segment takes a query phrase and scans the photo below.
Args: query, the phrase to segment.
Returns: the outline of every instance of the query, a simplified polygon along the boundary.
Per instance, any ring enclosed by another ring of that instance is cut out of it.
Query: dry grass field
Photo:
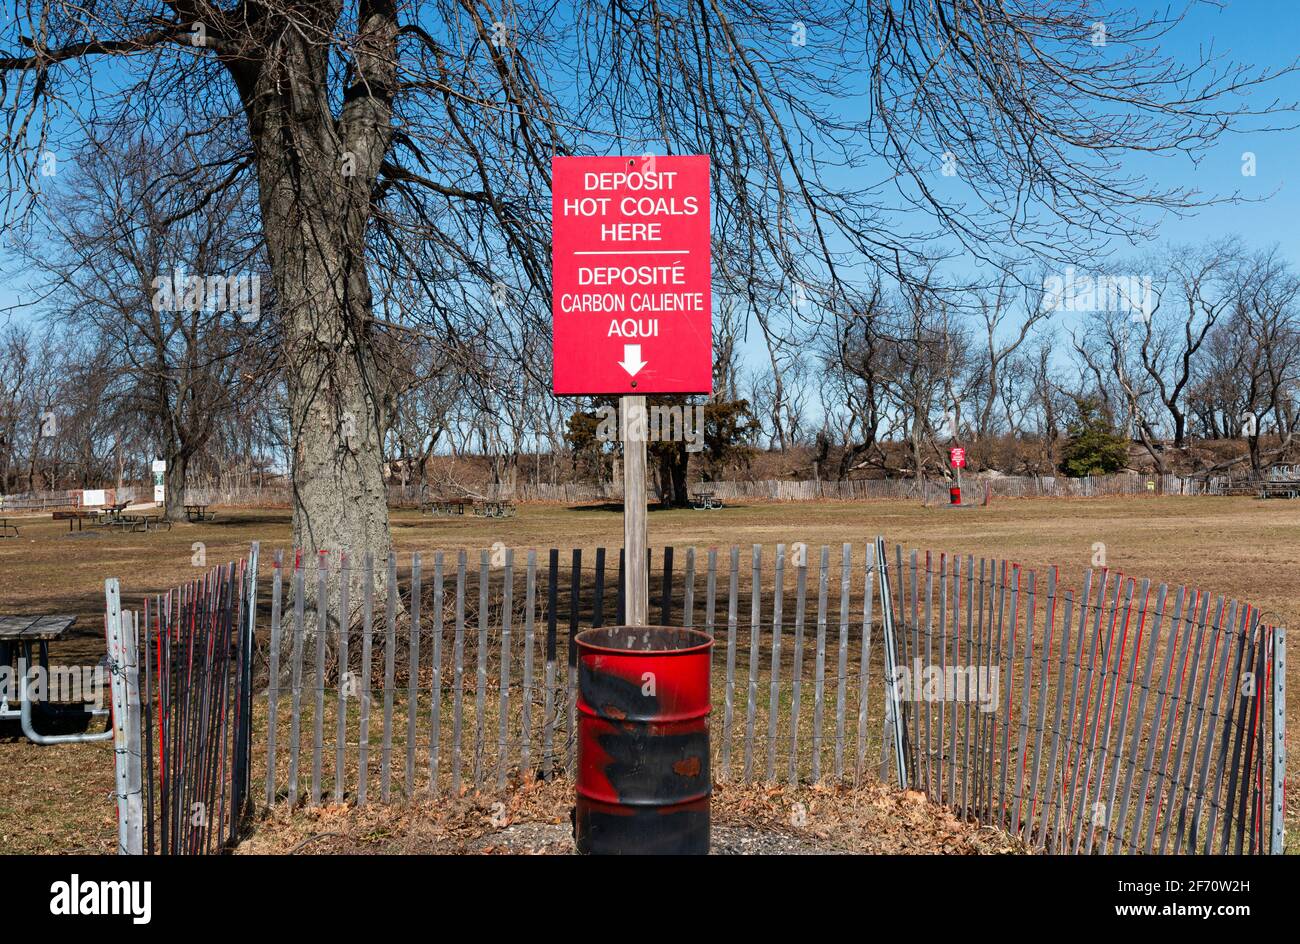
[[[706,547],[804,541],[812,545],[852,542],[858,547],[878,534],[909,547],[1009,558],[1034,569],[1058,564],[1065,584],[1077,587],[1102,543],[1109,567],[1137,576],[1224,593],[1260,606],[1265,622],[1300,626],[1300,595],[1294,590],[1300,563],[1300,503],[1230,498],[1138,498],[1113,500],[1016,500],[957,510],[898,503],[754,504],[715,511],[657,510],[650,514],[651,544]],[[60,661],[96,661],[102,653],[103,581],[112,575],[121,578],[125,606],[136,606],[143,596],[164,590],[200,573],[194,562],[201,548],[210,566],[245,554],[249,540],[261,540],[265,553],[289,543],[288,511],[221,509],[215,521],[147,535],[91,530],[70,536],[65,523],[43,518],[17,519],[21,536],[0,541],[0,614],[63,612],[79,616],[75,635],[53,654]],[[110,851],[115,832],[110,748],[105,744],[36,748],[17,735],[16,727],[0,729],[0,852]],[[394,537],[398,551],[479,549],[498,541],[519,548],[617,547],[622,541],[618,506],[578,507],[531,505],[512,520],[430,518],[406,510],[394,513]],[[1299,730],[1300,696],[1290,702],[1291,731]],[[1297,804],[1288,796],[1290,830],[1298,828]],[[1293,747],[1289,769],[1300,769]],[[1291,659],[1291,691],[1298,670]]]

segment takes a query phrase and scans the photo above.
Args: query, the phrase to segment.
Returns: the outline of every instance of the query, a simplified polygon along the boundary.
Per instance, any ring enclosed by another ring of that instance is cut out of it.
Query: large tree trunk
[[[391,6],[366,4],[356,49],[359,72],[336,119],[327,97],[328,45],[288,30],[277,39],[275,52],[253,72],[231,63],[246,109],[256,156],[263,227],[284,335],[292,452],[293,540],[308,562],[324,551],[334,567],[338,553],[347,552],[358,574],[364,553],[374,554],[377,585],[383,587],[391,541],[382,459],[386,387],[373,350],[372,298],[364,255],[373,188],[390,139],[392,63],[396,24]],[[336,590],[331,580],[330,619],[334,622]]]
[[[171,521],[185,520],[184,507],[189,458],[189,453],[179,452],[165,457],[167,464],[164,479],[164,516]]]

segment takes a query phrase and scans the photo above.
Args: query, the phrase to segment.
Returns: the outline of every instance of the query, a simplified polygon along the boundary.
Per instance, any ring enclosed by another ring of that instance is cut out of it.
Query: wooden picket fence
[[[1078,592],[1008,561],[893,549],[890,555],[878,545],[740,547],[652,550],[652,618],[663,624],[701,627],[714,636],[713,770],[718,780],[807,782],[875,777],[924,791],[963,816],[993,825],[1051,852],[1281,852],[1285,751],[1284,630],[1263,624],[1256,608],[1191,588],[1172,588],[1105,570],[1087,573]],[[371,802],[437,792],[495,788],[573,772],[577,632],[623,621],[621,554],[494,549],[358,562],[326,555],[310,564],[277,553],[272,576],[264,796],[267,803]]]
[[[371,801],[376,783],[382,802],[428,789],[456,791],[566,775],[575,767],[576,634],[585,628],[619,624],[623,619],[622,559],[599,547],[586,564],[582,550],[522,553],[501,548],[468,554],[411,555],[400,569],[397,554],[384,561],[384,598],[376,599],[376,562],[325,559],[309,567],[278,554],[272,575],[265,797],[268,802]],[[652,590],[652,614],[661,624],[701,627],[715,636],[714,770],[721,779],[847,779],[875,768],[867,758],[883,747],[883,695],[870,706],[867,665],[874,659],[877,679],[884,665],[871,649],[874,549],[855,557],[851,545],[815,552],[802,545],[777,545],[768,572],[762,549],[659,549]],[[303,610],[309,598],[316,601],[315,623]]]
[[[1060,587],[1054,567],[1045,580],[1014,563],[895,549],[892,610],[901,616],[892,627],[902,671],[899,682],[905,781],[966,816],[1018,835],[1035,848],[1060,853],[1281,853],[1283,845],[1285,750],[1285,630],[1262,624],[1257,608],[1193,588],[1164,586],[1106,570],[1087,573],[1080,593]],[[958,678],[971,665],[989,672]],[[953,699],[961,687],[969,697]]]
[[[105,624],[113,686],[114,759],[118,801],[120,854],[214,854],[233,846],[250,809],[254,647],[256,631],[258,544],[254,542],[246,559],[218,567],[166,593],[145,597],[141,611],[122,610],[119,578],[106,580]]]

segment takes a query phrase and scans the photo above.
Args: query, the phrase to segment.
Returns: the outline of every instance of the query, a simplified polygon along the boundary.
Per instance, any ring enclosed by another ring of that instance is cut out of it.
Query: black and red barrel
[[[707,854],[709,845],[711,784],[709,732],[711,636],[687,628],[619,626],[588,630],[576,636],[579,662],[577,794],[574,825],[577,850],[584,854]]]

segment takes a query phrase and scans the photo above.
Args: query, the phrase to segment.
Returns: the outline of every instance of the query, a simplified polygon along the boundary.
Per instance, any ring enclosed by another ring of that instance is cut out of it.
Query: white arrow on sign
[[[630,376],[635,376],[646,363],[641,358],[641,345],[636,345],[628,344],[624,346],[624,359],[619,363]]]

